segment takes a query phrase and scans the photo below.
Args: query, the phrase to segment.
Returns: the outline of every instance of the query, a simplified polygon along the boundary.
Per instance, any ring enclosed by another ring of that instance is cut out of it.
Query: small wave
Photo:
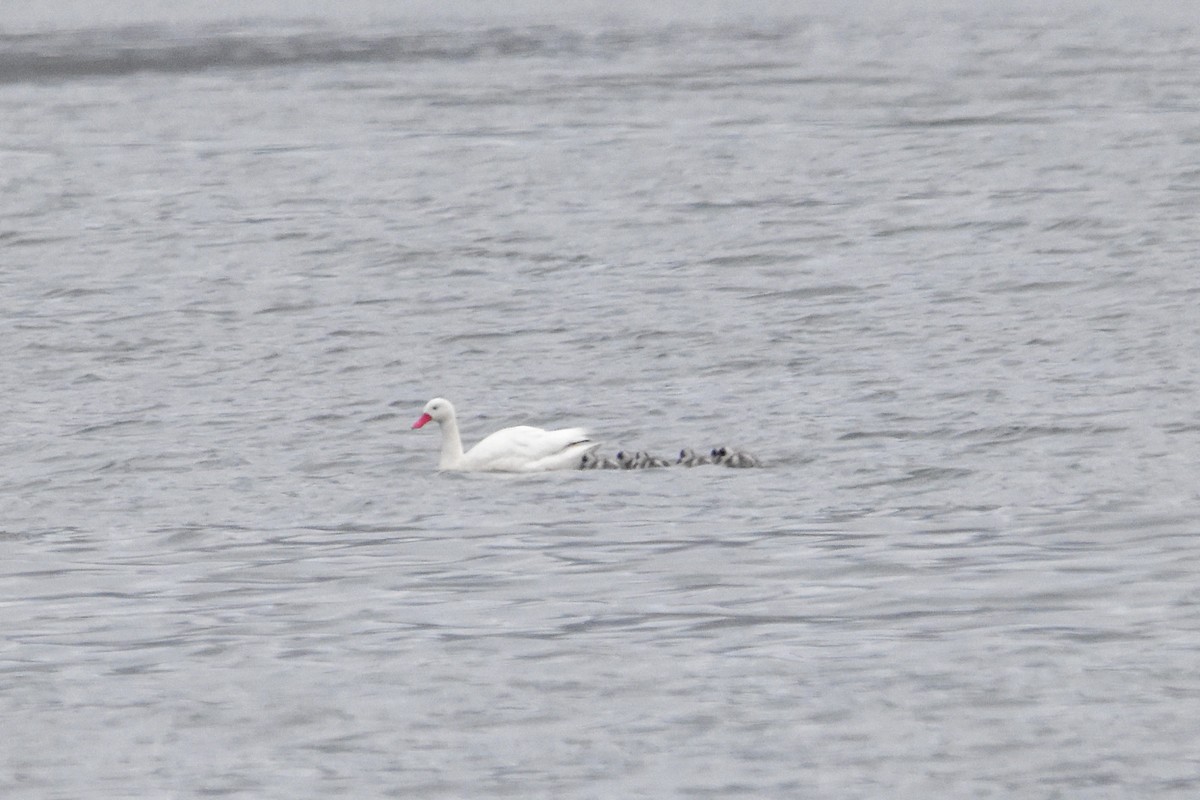
[[[922,434],[915,431],[903,429],[881,429],[877,430],[865,430],[848,432],[839,436],[837,440],[844,441],[884,439],[892,439],[903,440],[915,438],[921,438]]]
[[[904,118],[894,123],[896,127],[907,128],[930,128],[985,127],[990,128],[1003,125],[1029,125],[1038,126],[1047,124],[1050,120],[1034,115],[1027,116],[998,114],[987,115],[935,117],[919,118]]]
[[[976,441],[984,445],[999,445],[1046,437],[1092,435],[1118,433],[1126,430],[1123,426],[1087,425],[1074,426],[1064,425],[1013,424],[972,429],[960,432],[957,438]]]
[[[934,484],[944,481],[953,481],[969,477],[975,473],[973,469],[953,467],[922,467],[909,470],[902,474],[882,479],[851,484],[848,488],[857,489],[862,489],[886,486],[915,485],[920,486]]]
[[[611,38],[591,37],[553,27],[507,28],[456,32],[354,32],[317,28],[282,33],[245,26],[237,29],[219,28],[180,29],[156,26],[135,26],[110,29],[11,35],[0,35],[0,83],[99,76],[118,76],[141,72],[189,73],[209,69],[244,69],[310,64],[468,60],[483,57],[508,57],[567,54],[614,47]]]
[[[746,298],[754,300],[768,299],[781,300],[803,300],[861,294],[864,291],[862,287],[850,284],[826,284],[824,285],[814,285],[782,290],[755,293]]]
[[[1014,294],[1027,293],[1047,293],[1076,287],[1080,285],[1080,281],[1055,280],[1046,280],[1042,281],[1009,281],[997,283],[987,288],[992,293],[1010,293]]]

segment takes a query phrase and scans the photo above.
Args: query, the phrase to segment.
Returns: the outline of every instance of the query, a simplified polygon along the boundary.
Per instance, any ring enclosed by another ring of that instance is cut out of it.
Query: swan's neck
[[[451,417],[441,423],[442,439],[439,469],[454,469],[460,466],[464,457],[464,453],[458,426],[455,418]]]

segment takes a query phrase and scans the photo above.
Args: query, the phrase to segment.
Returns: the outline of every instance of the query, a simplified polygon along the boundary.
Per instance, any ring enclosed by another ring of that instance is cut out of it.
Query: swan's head
[[[452,419],[455,413],[453,405],[449,401],[442,398],[434,398],[424,406],[422,415],[418,419],[412,426],[413,429],[420,428],[429,422],[434,421],[440,424],[448,419]]]

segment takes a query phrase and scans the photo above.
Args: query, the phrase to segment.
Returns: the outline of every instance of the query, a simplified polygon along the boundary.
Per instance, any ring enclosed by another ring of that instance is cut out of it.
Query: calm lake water
[[[176,17],[162,4],[46,4],[0,21],[0,310],[4,354],[0,490],[0,715],[0,790],[6,798],[152,797],[657,798],[1195,797],[1200,790],[1200,409],[1196,401],[1200,346],[1200,26],[1164,12],[913,4],[881,15],[820,4],[683,14],[529,5],[485,18],[351,2],[338,19],[307,5],[218,5]],[[437,474],[438,430],[408,430],[432,395],[454,400],[468,445],[506,424],[585,425],[613,451],[738,446],[768,466],[504,476]]]

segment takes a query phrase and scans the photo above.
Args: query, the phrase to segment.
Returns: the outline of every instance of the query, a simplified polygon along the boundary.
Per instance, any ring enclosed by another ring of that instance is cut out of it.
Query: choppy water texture
[[[1194,797],[1200,792],[1197,377],[1200,227],[1200,33],[1192,22],[1140,13],[920,8],[881,17],[824,10],[685,18],[551,15],[475,24],[408,18],[197,20],[120,25],[11,21],[0,39],[0,304],[4,358],[0,597],[0,787],[5,797],[829,797]],[[455,400],[468,443],[505,424],[585,424],[613,450],[737,446],[766,459],[764,470],[707,468],[504,477],[436,474],[438,431],[407,429],[434,394]]]

